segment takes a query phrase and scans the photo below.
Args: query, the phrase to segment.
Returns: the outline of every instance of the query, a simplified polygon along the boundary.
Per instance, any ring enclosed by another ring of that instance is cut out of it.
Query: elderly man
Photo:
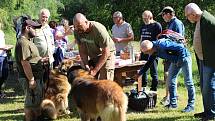
[[[37,47],[39,51],[41,57],[48,57],[49,59],[50,64],[52,64],[54,61],[53,55],[54,49],[54,37],[52,33],[52,31],[48,24],[48,20],[50,16],[50,13],[48,9],[41,9],[40,11],[39,18],[39,22],[42,26],[41,29],[37,29],[36,31],[36,35],[34,39],[34,43]]]
[[[186,107],[181,111],[184,112],[190,112],[194,111],[195,91],[194,82],[193,84],[192,75],[192,61],[191,56],[187,48],[185,48],[183,44],[180,44],[165,38],[164,39],[160,39],[156,41],[154,41],[144,40],[141,44],[141,51],[147,54],[151,55],[149,59],[143,68],[142,67],[139,73],[139,75],[140,75],[146,71],[147,71],[150,66],[153,62],[156,57],[161,57],[159,58],[170,60],[171,64],[169,68],[169,75],[167,79],[168,82],[170,82],[169,84],[170,100],[170,104],[166,106],[167,108],[172,109],[177,108],[177,101],[176,84],[176,80],[178,73],[179,75],[180,70],[182,70],[184,75],[184,82],[188,92],[188,103]]]
[[[114,76],[115,60],[115,46],[113,41],[109,35],[105,27],[101,24],[97,22],[93,21],[88,21],[86,17],[82,14],[78,13],[74,16],[73,20],[74,28],[74,34],[79,48],[79,52],[83,63],[85,67],[89,70],[91,75],[96,76],[98,72],[98,79],[104,79],[113,80]]]
[[[18,79],[25,93],[25,103],[24,105],[25,121],[39,120],[37,119],[40,114],[40,105],[43,98],[43,72],[42,59],[39,55],[39,52],[37,48],[31,39],[36,36],[35,35],[35,28],[39,28],[42,26],[41,25],[31,20],[26,20],[22,26],[22,29],[21,36],[16,43],[15,52],[15,57],[17,64],[18,71],[19,77]]]
[[[185,15],[190,22],[192,23],[196,23],[196,26],[193,39],[193,43],[194,49],[199,60],[200,68],[200,84],[202,95],[204,110],[204,112],[196,114],[194,114],[195,117],[200,118],[205,121],[208,120],[215,120],[215,62],[215,57],[213,56],[215,52],[214,50],[215,40],[214,42],[215,28],[215,18],[213,15],[206,11],[201,11],[201,10],[197,4],[193,3],[189,3],[185,8]]]
[[[120,56],[120,51],[125,49],[128,45],[129,42],[133,40],[134,40],[134,36],[132,28],[130,24],[123,20],[123,16],[121,12],[120,11],[116,11],[113,15],[113,20],[115,24],[112,27],[112,38],[115,43],[116,49],[116,55]]]
[[[33,41],[34,43],[37,47],[39,51],[40,56],[44,58],[45,57],[49,59],[49,63],[45,64],[44,65],[45,70],[44,77],[44,81],[48,81],[49,70],[53,68],[54,56],[53,58],[54,48],[55,50],[54,43],[54,37],[52,33],[52,31],[48,24],[48,18],[50,17],[50,13],[48,9],[41,9],[40,11],[39,18],[39,22],[42,26],[41,29],[37,29],[36,32],[36,36],[35,36]]]
[[[145,40],[155,41],[157,40],[156,37],[162,32],[162,28],[160,24],[161,23],[155,22],[153,18],[153,14],[148,10],[147,10],[143,12],[142,17],[144,23],[141,27],[140,32],[141,36],[140,41],[141,42]],[[157,69],[158,59],[155,59],[153,63],[150,67],[150,73],[152,78],[152,82],[150,90],[155,91],[157,91],[158,79],[158,74]],[[144,91],[147,85],[147,73],[143,73],[142,78],[142,83],[143,89]],[[142,52],[141,53],[140,59],[143,60],[147,61],[149,57],[149,55]]]

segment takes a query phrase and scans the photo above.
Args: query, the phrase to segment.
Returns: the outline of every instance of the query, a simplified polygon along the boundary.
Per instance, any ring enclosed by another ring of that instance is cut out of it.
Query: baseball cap
[[[164,13],[174,13],[175,12],[173,8],[169,6],[164,7],[163,10],[157,15],[162,15]]]
[[[42,25],[37,22],[33,21],[29,19],[25,21],[24,24],[26,26],[30,25],[31,26],[34,28],[41,28]]]
[[[118,17],[122,18],[123,17],[121,12],[120,11],[116,11],[115,13],[114,11],[113,17]]]

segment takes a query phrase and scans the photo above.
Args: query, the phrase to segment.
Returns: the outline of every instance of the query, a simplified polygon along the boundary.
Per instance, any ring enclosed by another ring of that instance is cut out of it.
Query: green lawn
[[[187,92],[184,86],[183,81],[183,76],[179,75],[178,80],[178,90],[179,98],[178,105],[179,107],[175,110],[168,110],[166,109],[159,103],[163,96],[165,96],[165,90],[163,78],[163,68],[162,61],[160,58],[159,63],[158,71],[159,73],[159,80],[158,98],[156,107],[153,109],[147,110],[144,112],[136,112],[132,110],[128,109],[127,116],[127,120],[130,121],[176,121],[174,120],[181,121],[198,121],[193,116],[194,113],[203,111],[202,110],[202,101],[199,86],[199,77],[195,60],[193,55],[193,72],[194,81],[196,88],[196,101],[195,112],[191,113],[181,113],[181,110],[186,106],[187,100]],[[2,99],[0,99],[0,121],[4,121],[9,120],[7,121],[23,120],[23,104],[24,99],[23,92],[17,80],[17,74],[16,69],[14,72],[10,72],[10,76],[9,76],[4,89],[6,93],[7,97],[8,98]],[[80,120],[77,113],[73,108],[72,114],[68,116],[64,116],[58,119],[58,121],[76,121]],[[16,40],[15,38],[15,34],[14,36],[10,36],[12,32],[8,33],[6,33],[6,43],[13,44],[14,44]],[[134,45],[136,50],[139,50],[138,43],[139,42],[134,42],[133,45]],[[126,87],[125,90],[128,90],[132,87]],[[192,56],[193,54],[192,50],[191,49]]]

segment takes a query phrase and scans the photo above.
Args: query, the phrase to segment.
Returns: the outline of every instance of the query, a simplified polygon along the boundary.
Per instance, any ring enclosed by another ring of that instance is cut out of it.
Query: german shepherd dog
[[[116,82],[108,80],[98,80],[94,79],[94,77],[90,75],[88,71],[83,70],[80,66],[73,66],[68,70],[67,74],[69,83],[73,86],[72,87],[70,94],[72,95],[72,99],[73,103],[76,107],[80,115],[82,121],[97,121],[95,120],[99,119],[102,121],[126,121],[126,115],[128,100],[127,96],[125,94],[122,89]]]
[[[41,113],[43,118],[54,119],[63,114],[68,114],[70,113],[68,109],[68,96],[71,89],[71,87],[68,81],[66,74],[67,70],[73,65],[73,61],[68,59],[67,60],[63,60],[63,61],[58,68],[51,71],[49,76],[49,80],[47,84],[47,88],[45,90],[45,97],[41,104]]]

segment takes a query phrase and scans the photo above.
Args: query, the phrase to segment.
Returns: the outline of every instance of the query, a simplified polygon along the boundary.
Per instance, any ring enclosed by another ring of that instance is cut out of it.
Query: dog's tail
[[[119,113],[120,117],[119,115],[120,120],[118,121],[126,121],[126,115],[128,103],[128,98],[126,94],[124,94],[122,98],[124,98],[123,102],[121,103],[123,104],[118,107],[119,109]]]
[[[105,106],[104,110],[101,112],[100,117],[102,121],[104,120],[105,121],[126,121],[126,114],[127,110],[128,100],[127,96],[123,93],[122,98],[120,101],[114,104],[111,103]]]
[[[126,121],[126,115],[128,102],[128,98],[127,98],[126,94],[123,94],[121,102],[119,103],[117,107],[118,107],[118,110],[114,113],[114,117],[116,118],[113,118],[117,121]]]
[[[50,99],[46,99],[42,101],[41,106],[41,111],[42,115],[44,118],[55,119],[57,118],[57,112],[54,104],[53,101],[49,100]]]

